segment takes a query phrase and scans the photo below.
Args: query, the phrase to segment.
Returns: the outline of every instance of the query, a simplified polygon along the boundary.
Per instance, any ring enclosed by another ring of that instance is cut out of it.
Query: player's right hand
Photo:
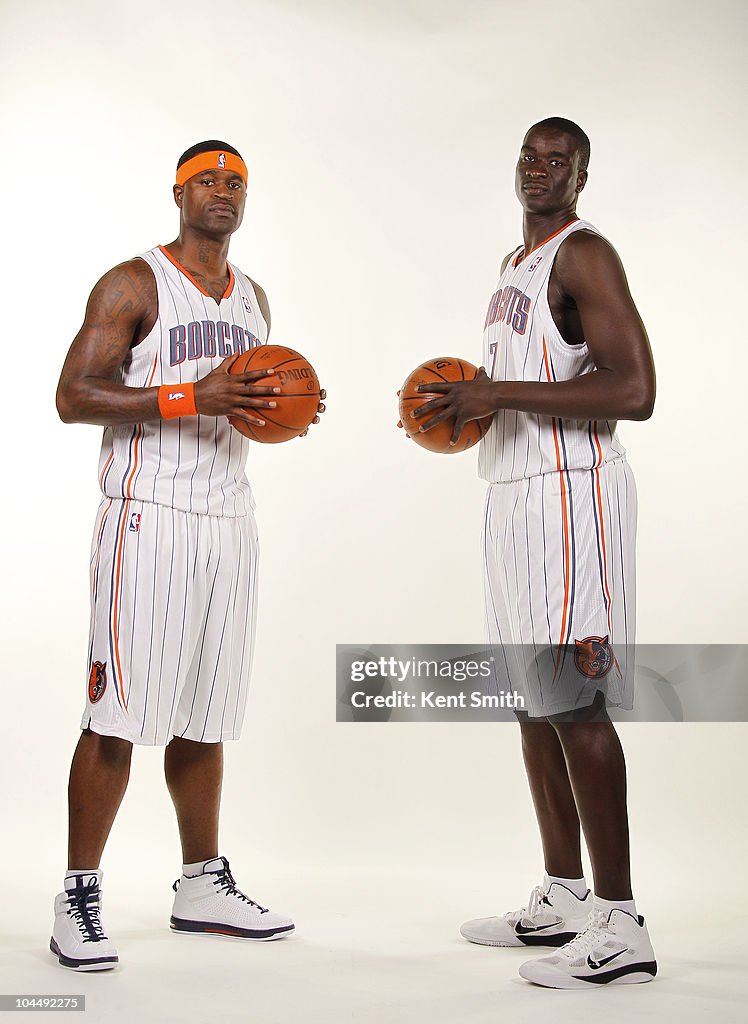
[[[403,424],[401,419],[398,419],[397,423],[397,427],[402,429],[404,425]],[[401,389],[398,389],[396,393],[398,397],[399,397],[401,393]],[[409,440],[410,438],[409,433],[408,435],[406,431],[405,435]]]
[[[253,415],[247,410],[256,409],[271,409],[276,407],[276,402],[267,398],[280,393],[281,387],[255,384],[261,379],[273,376],[276,372],[273,367],[234,374],[230,373],[230,368],[242,353],[237,353],[226,358],[208,374],[196,382],[194,391],[195,405],[198,414],[212,416],[233,416],[255,425],[263,426],[266,422],[257,415]]]

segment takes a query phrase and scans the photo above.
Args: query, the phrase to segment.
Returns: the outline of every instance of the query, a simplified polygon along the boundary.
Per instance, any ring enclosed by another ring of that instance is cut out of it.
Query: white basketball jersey
[[[524,256],[521,247],[512,254],[489,304],[483,334],[483,366],[494,381],[552,382],[574,378],[594,370],[595,366],[586,344],[570,345],[564,341],[553,319],[548,300],[548,284],[556,255],[561,244],[572,232],[580,230],[597,231],[589,222],[577,220],[567,225]],[[615,434],[616,421],[580,421],[506,409],[496,412],[490,428],[480,443],[478,467],[480,476],[491,482],[517,480],[555,471],[592,468],[624,456],[626,452]]]
[[[107,427],[104,432],[99,467],[99,479],[103,494],[115,498],[130,498],[166,505],[189,512],[232,517],[245,515],[255,506],[244,469],[250,442],[223,417],[197,416]],[[153,269],[158,291],[158,318],[148,337],[130,350],[122,368],[122,384],[135,387],[197,382],[229,355],[266,343],[267,331],[252,284],[239,269],[229,264],[229,283],[218,303],[160,246],[139,256]]]

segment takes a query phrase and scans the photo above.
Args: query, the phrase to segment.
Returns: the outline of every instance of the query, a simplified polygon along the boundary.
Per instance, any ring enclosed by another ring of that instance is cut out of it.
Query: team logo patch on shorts
[[[613,662],[613,654],[608,635],[603,638],[591,636],[580,640],[575,640],[574,660],[578,671],[592,679],[601,679],[609,672]]]
[[[95,661],[92,665],[89,678],[88,693],[90,702],[95,703],[99,701],[104,694],[107,682],[106,677],[106,662]]]

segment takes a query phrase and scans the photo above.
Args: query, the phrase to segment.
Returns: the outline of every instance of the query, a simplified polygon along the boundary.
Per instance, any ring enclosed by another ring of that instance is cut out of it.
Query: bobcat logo
[[[580,641],[575,639],[574,661],[578,671],[592,679],[601,679],[609,672],[613,662],[613,655],[608,636],[603,638],[591,636]]]
[[[106,687],[107,682],[106,677],[106,662],[95,661],[92,665],[89,678],[88,691],[89,699],[91,703],[96,703],[103,697]]]

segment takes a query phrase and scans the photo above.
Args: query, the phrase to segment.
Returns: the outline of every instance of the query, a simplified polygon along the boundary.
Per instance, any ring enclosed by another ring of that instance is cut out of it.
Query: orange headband
[[[235,172],[242,177],[246,187],[248,178],[247,168],[242,158],[232,153],[219,151],[209,151],[199,154],[184,163],[177,169],[176,184],[182,186],[189,178],[206,170],[219,169]]]

